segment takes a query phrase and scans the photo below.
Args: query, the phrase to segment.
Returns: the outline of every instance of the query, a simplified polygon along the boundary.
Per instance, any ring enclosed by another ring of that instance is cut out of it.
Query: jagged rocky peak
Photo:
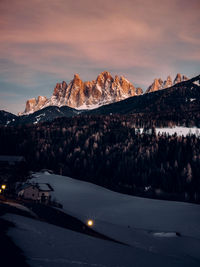
[[[78,84],[82,83],[82,81],[79,75],[80,74],[74,74],[74,77],[72,82],[76,84]]]
[[[158,90],[162,89],[163,83],[162,79],[161,78],[157,79],[158,78],[154,79],[154,81],[148,88],[146,92],[147,93],[153,92]]]
[[[180,73],[178,73],[175,78],[174,80],[174,84],[179,83],[182,81],[182,77]]]
[[[173,84],[171,76],[168,76],[166,81],[164,81],[164,88],[167,88],[172,86]]]
[[[179,73],[178,73],[175,78],[174,80],[174,84],[180,83],[180,82],[188,80],[187,76],[183,75],[182,75]]]
[[[105,71],[101,73],[97,76],[96,82],[98,85],[102,87],[105,86],[106,82],[109,83],[109,82],[113,82],[113,79],[111,75],[108,71]]]
[[[74,77],[72,81],[70,82],[69,87],[74,88],[74,89],[77,88],[82,88],[83,86],[83,82],[80,77],[79,74],[74,74]]]
[[[188,78],[184,75],[180,75],[182,74],[178,73],[175,78],[173,82],[172,83],[172,79],[171,76],[168,76],[166,80],[163,82],[161,78],[158,79],[154,79],[154,82],[147,88],[146,93],[148,93],[156,91],[163,89],[165,89],[174,85],[181,82],[188,80]]]
[[[36,99],[28,100],[24,114],[35,112],[37,110],[52,105],[61,106],[65,105],[73,108],[80,109],[88,109],[97,107],[102,105],[111,103],[122,100],[129,97],[142,94],[142,89],[140,88],[136,89],[133,84],[129,81],[123,76],[118,76],[116,75],[114,79],[108,71],[104,71],[97,76],[96,80],[89,81],[83,82],[80,77],[79,74],[75,74],[71,82],[68,84],[64,81],[61,83],[57,83],[54,89],[53,94],[50,99],[45,98],[37,100]]]
[[[136,94],[138,95],[142,95],[143,93],[143,89],[139,87],[137,87],[136,90]]]
[[[36,98],[32,98],[32,99],[27,100],[25,110],[26,114],[28,112],[30,112],[30,110],[34,109],[34,108],[36,104]]]
[[[27,100],[25,110],[24,114],[25,113],[31,113],[29,112],[35,111],[43,107],[47,101],[47,98],[44,96],[38,96],[37,100],[36,98],[34,98]],[[20,112],[19,115],[22,115]]]
[[[64,95],[64,93],[67,87],[67,83],[64,81],[61,83],[57,83],[55,88],[54,89],[53,96],[57,97],[58,98]]]

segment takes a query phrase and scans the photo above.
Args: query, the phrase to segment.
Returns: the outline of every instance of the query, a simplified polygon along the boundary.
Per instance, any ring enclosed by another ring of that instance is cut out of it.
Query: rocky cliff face
[[[54,89],[52,96],[48,99],[43,96],[38,96],[38,98],[27,100],[26,104],[25,111],[18,114],[21,115],[29,114],[48,106],[66,106],[77,109],[91,109],[96,108],[103,105],[112,103],[120,101],[129,97],[143,94],[143,90],[140,88],[135,88],[133,84],[128,81],[125,77],[117,75],[113,78],[109,72],[105,71],[97,76],[96,80],[91,81],[83,82],[78,74],[75,74],[73,80],[68,84],[64,81],[61,83],[57,83]],[[185,76],[178,73],[173,81],[169,75],[164,82],[161,78],[155,79],[153,83],[147,88],[146,93],[152,92],[170,87],[181,82],[189,79]]]
[[[188,78],[184,75],[180,75],[182,74],[178,73],[175,78],[173,82],[172,83],[172,79],[169,75],[167,78],[163,83],[163,81],[160,77],[159,79],[154,79],[154,82],[147,88],[146,93],[148,93],[163,89],[170,87],[178,83],[188,80]]]
[[[97,107],[102,105],[111,103],[119,101],[127,98],[132,96],[139,95],[143,93],[141,88],[136,88],[126,79],[122,76],[120,77],[116,75],[114,79],[109,72],[105,71],[97,76],[96,80],[84,82],[81,79],[78,74],[75,74],[73,80],[68,84],[64,81],[61,83],[57,83],[52,96],[49,100],[45,97],[40,96],[36,99],[34,98],[27,101],[25,111],[18,115],[22,115],[32,113],[44,107],[51,106],[67,106],[78,109],[89,109]]]
[[[44,106],[47,101],[47,98],[43,96],[38,96],[37,100],[36,98],[34,98],[27,100],[25,109],[24,113],[19,113],[19,115],[24,115],[22,114],[31,113],[29,112],[33,110],[35,111],[40,109]]]

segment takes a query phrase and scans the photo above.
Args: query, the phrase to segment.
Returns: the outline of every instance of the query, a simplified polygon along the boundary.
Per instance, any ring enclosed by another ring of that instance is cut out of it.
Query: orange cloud
[[[71,78],[74,72],[81,72],[81,76],[86,75],[86,79],[93,79],[100,69],[116,70],[117,72],[126,74],[131,81],[145,85],[151,82],[154,75],[162,77],[174,72],[181,72],[182,63],[177,71],[178,62],[182,60],[189,61],[194,61],[200,67],[199,47],[200,43],[200,0],[170,0],[166,1],[154,0],[126,0],[122,1],[116,0],[46,0],[0,0],[0,60],[7,60],[23,69],[21,79],[31,80],[31,73],[42,72],[56,74],[58,78],[62,77]],[[9,64],[0,71],[0,79],[5,79],[5,72],[10,74],[11,79],[20,83],[18,73]],[[8,74],[6,80],[10,78]]]

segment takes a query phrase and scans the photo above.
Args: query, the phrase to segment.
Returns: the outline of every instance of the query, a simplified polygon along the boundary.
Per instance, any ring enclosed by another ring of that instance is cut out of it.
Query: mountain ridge
[[[186,81],[189,79],[184,75],[182,75],[179,73],[178,72],[173,82],[172,83],[172,79],[170,75],[166,77],[168,78],[164,81],[160,78],[155,78],[153,82],[147,89],[145,93],[149,93],[164,89],[171,87],[176,84],[184,81]]]
[[[119,76],[117,75],[113,78],[109,72],[105,71],[97,76],[96,80],[89,81],[83,82],[78,74],[74,74],[74,77],[68,85],[65,81],[56,84],[52,95],[49,99],[44,96],[40,96],[27,100],[26,105],[24,112],[18,113],[18,115],[27,115],[33,113],[38,110],[42,109],[49,106],[67,106],[75,109],[84,110],[82,109],[90,110],[95,109],[101,106],[121,101],[130,97],[144,94],[149,93],[168,88],[180,82],[188,80],[187,76],[178,73],[173,82],[171,76],[168,76],[164,82],[161,78],[156,78],[153,82],[147,89],[143,94],[142,88],[138,87],[137,88],[129,81],[123,76]]]
[[[68,84],[64,81],[61,83],[57,83],[54,89],[53,94],[49,99],[43,96],[38,96],[38,99],[34,98],[27,100],[26,105],[25,111],[17,115],[26,115],[48,106],[67,106],[72,108],[81,109],[91,109],[103,105],[115,102],[120,101],[129,97],[142,94],[143,92],[141,88],[135,88],[135,86],[123,76],[118,76],[116,75],[114,79],[109,72],[105,71],[97,76],[96,80],[89,81],[83,82],[78,74],[75,74],[73,80]]]
[[[159,90],[152,93],[148,93],[141,95],[130,97],[124,100],[99,107],[99,108],[91,110],[79,110],[75,109],[65,106],[60,107],[54,106],[49,106],[45,108],[39,110],[29,115],[17,116],[10,113],[1,111],[0,114],[0,124],[9,126],[25,124],[35,124],[47,121],[51,121],[59,117],[70,117],[82,115],[82,116],[87,115],[108,115],[117,114],[122,115],[135,114],[135,116],[141,116],[148,117],[152,114],[156,114],[156,116],[167,116],[171,114],[172,119],[177,116],[184,118],[184,115],[189,112],[196,114],[197,121],[200,120],[200,75],[199,75],[189,80],[178,83],[171,87],[167,88],[164,90]]]

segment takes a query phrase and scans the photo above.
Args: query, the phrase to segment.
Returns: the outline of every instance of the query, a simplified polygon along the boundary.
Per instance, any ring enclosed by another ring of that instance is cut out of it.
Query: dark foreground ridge
[[[45,221],[51,224],[77,232],[92,236],[101,239],[121,244],[126,245],[126,244],[111,238],[103,234],[99,233],[82,222],[76,218],[63,212],[60,210],[41,204],[29,203],[25,205],[32,210],[40,219]]]
[[[27,202],[25,205],[30,209],[36,214],[38,219],[57,226],[77,232],[101,239],[114,242],[119,244],[126,245],[125,243],[118,241],[96,231],[85,224],[76,218],[65,213],[59,210],[46,205],[35,203]],[[24,211],[22,211],[16,208],[3,203],[0,203],[0,216],[7,213],[12,213],[27,217],[29,217],[33,218],[30,214]],[[9,225],[9,221],[7,229],[10,227],[14,227],[14,224]],[[6,249],[7,253],[10,251]],[[19,265],[19,266],[23,266],[24,265]]]
[[[1,218],[0,219],[0,261],[0,266],[4,267],[8,267],[15,266],[25,267],[30,266],[26,263],[26,259],[23,254],[23,253],[14,243],[7,235],[7,232],[10,227],[14,227],[14,224],[5,220]]]

